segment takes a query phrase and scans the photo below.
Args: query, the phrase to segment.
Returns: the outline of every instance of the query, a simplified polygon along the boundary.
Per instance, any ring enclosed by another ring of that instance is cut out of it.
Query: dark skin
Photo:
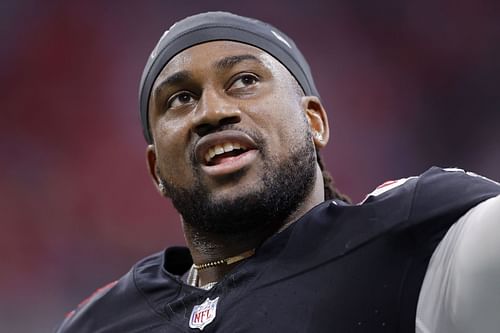
[[[294,145],[304,139],[305,125],[313,132],[313,143],[316,150],[324,147],[328,143],[329,131],[326,113],[317,97],[298,94],[295,80],[284,66],[266,52],[248,45],[227,41],[214,41],[191,47],[175,56],[164,68],[154,83],[149,105],[149,120],[154,144],[147,146],[147,160],[151,176],[158,189],[161,176],[170,186],[189,189],[198,179],[216,200],[222,200],[254,191],[261,185],[265,157],[256,143],[247,135],[236,130],[216,130],[228,124],[233,124],[249,133],[259,133],[272,157],[278,161],[285,159]],[[185,238],[195,264],[201,264],[230,257],[259,246],[265,239],[296,220],[324,200],[323,180],[320,168],[316,165],[316,175],[312,189],[294,211],[284,220],[262,226],[258,225],[249,233],[223,236],[199,230],[183,221]],[[240,143],[247,148],[246,152],[237,158],[226,158],[214,164],[206,160],[209,149],[227,142]],[[218,281],[233,267],[222,265],[198,271],[201,284]]]

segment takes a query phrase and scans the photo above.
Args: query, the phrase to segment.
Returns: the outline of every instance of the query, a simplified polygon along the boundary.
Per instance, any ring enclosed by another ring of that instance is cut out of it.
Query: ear
[[[160,194],[165,195],[161,185],[160,184],[160,180],[159,176],[157,172],[157,157],[155,149],[155,146],[152,144],[147,147],[146,151],[146,155],[149,172],[153,182],[155,186],[160,193]]]
[[[304,110],[307,119],[313,136],[313,141],[317,149],[325,147],[328,142],[329,138],[329,129],[328,120],[326,112],[321,103],[318,97],[314,96],[304,96],[301,101],[303,110]]]

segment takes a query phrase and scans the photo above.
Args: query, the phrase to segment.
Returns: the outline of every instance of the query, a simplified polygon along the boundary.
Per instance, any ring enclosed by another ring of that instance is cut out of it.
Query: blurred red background
[[[0,6],[0,104],[0,210],[1,214],[0,253],[0,332],[50,332],[66,313],[96,288],[122,275],[139,258],[168,246],[184,243],[178,217],[168,201],[161,198],[154,190],[146,170],[144,142],[139,121],[137,95],[139,79],[147,57],[161,35],[172,23],[188,15],[209,10],[226,10],[270,22],[294,38],[310,63],[321,95],[330,117],[332,140],[323,154],[339,188],[357,201],[384,180],[418,174],[432,165],[461,167],[500,180],[500,2],[471,0],[453,1],[255,1],[251,2],[199,1],[24,1],[4,0]]]

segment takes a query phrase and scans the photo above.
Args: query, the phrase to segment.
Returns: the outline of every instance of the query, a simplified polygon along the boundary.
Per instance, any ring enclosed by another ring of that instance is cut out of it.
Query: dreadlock
[[[336,188],[335,183],[331,174],[327,171],[324,163],[318,150],[316,148],[316,159],[319,166],[322,172],[324,187],[324,192],[325,200],[339,199],[345,202],[350,203],[352,202],[350,198],[346,195],[342,193]],[[292,87],[296,94],[298,98],[305,96],[304,90],[297,81],[298,80],[292,79]],[[304,120],[307,121],[307,120],[304,114]]]
[[[351,203],[351,199],[346,195],[340,192],[336,187],[333,178],[330,173],[326,170],[325,165],[318,151],[316,151],[316,155],[317,161],[322,172],[324,187],[325,200],[339,199],[348,203]]]

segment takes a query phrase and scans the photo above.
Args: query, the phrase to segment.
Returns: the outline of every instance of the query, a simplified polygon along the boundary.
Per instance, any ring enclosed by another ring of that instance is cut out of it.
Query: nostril
[[[239,116],[232,116],[230,117],[225,117],[219,120],[217,124],[205,123],[200,124],[196,126],[194,130],[200,137],[216,131],[220,128],[229,125],[238,123],[241,120]]]
[[[219,126],[221,126],[233,124],[239,123],[240,121],[241,120],[239,116],[232,116],[230,117],[226,117],[220,120],[219,122]]]
[[[217,126],[212,125],[207,123],[203,124],[201,124],[196,126],[194,131],[201,137],[213,131]]]

